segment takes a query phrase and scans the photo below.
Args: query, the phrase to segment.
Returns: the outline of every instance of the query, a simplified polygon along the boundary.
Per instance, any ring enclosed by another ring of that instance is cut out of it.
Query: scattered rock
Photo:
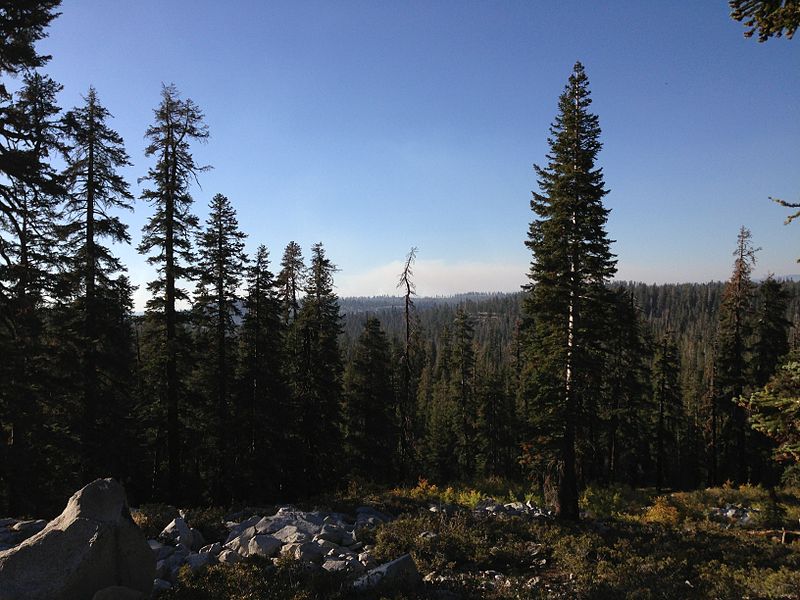
[[[238,553],[234,551],[225,549],[221,551],[217,557],[218,562],[222,564],[231,565],[241,561],[241,557]]]
[[[187,550],[191,550],[193,545],[193,533],[182,517],[177,517],[166,526],[159,536],[159,540],[169,544],[184,546]]]
[[[208,553],[214,555],[218,555],[222,550],[222,546],[220,542],[216,542],[214,543],[200,548],[199,553]]]
[[[281,541],[270,535],[266,534],[260,534],[254,536],[249,543],[246,556],[260,556],[269,558],[278,554],[282,546]]]
[[[367,574],[361,577],[354,582],[353,587],[357,590],[367,590],[381,586],[393,586],[398,584],[411,585],[418,584],[421,580],[420,574],[410,554],[406,554],[395,560],[370,570]]]
[[[196,554],[192,554],[187,557],[185,564],[188,565],[192,572],[198,572],[210,565],[216,563],[216,556],[209,553],[198,553]]]
[[[322,568],[330,572],[338,572],[347,570],[348,563],[343,560],[327,560],[322,564]]]

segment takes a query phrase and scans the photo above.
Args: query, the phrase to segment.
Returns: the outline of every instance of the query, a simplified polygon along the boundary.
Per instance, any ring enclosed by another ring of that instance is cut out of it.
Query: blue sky
[[[54,56],[45,71],[64,86],[60,101],[66,109],[80,103],[90,83],[115,117],[111,124],[123,135],[134,166],[126,171],[135,193],[151,162],[144,157],[144,131],[151,122],[162,82],[173,83],[204,110],[212,138],[194,151],[197,161],[214,167],[193,191],[197,215],[204,219],[209,199],[220,191],[235,204],[250,250],[264,242],[277,263],[287,242],[294,239],[306,249],[319,240],[340,269],[336,281],[340,295],[392,294],[402,259],[411,246],[419,246],[418,291],[423,294],[519,289],[531,258],[523,244],[530,219],[529,192],[537,186],[531,164],[544,162],[548,126],[555,115],[557,99],[576,59],[585,64],[605,142],[599,160],[604,169],[611,212],[608,226],[621,278],[655,282],[727,279],[739,226],[748,226],[760,250],[756,275],[800,273],[800,224],[783,226],[786,211],[767,200],[769,194],[800,202],[800,40],[775,39],[763,44],[743,38],[743,27],[729,18],[726,2],[625,1],[291,2],[176,0],[66,0],[39,49]],[[126,216],[135,246],[117,249],[140,288],[136,304],[142,305],[150,272],[134,249],[151,208],[139,200],[134,214]]]

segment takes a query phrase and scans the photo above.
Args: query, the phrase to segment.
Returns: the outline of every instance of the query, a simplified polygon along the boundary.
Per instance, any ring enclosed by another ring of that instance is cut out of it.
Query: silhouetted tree
[[[192,235],[198,224],[197,219],[191,212],[192,198],[189,192],[189,187],[198,174],[208,168],[197,165],[190,151],[190,142],[207,140],[209,134],[199,107],[190,99],[182,100],[174,85],[164,85],[161,92],[161,101],[155,112],[155,122],[147,130],[145,136],[150,141],[145,151],[146,157],[155,157],[156,163],[143,179],[151,186],[142,191],[142,198],[152,204],[156,211],[143,229],[139,252],[143,254],[156,252],[147,259],[149,263],[157,266],[158,277],[147,285],[152,296],[147,303],[148,315],[163,324],[164,343],[162,348],[163,382],[163,397],[167,410],[168,479],[169,497],[174,502],[178,496],[180,475],[179,391],[178,362],[180,347],[178,340],[179,315],[175,303],[189,300],[185,290],[178,286],[180,279],[191,279],[193,272]]]
[[[64,118],[64,129],[70,148],[66,173],[69,190],[65,209],[68,222],[64,228],[70,257],[69,272],[70,285],[78,320],[75,325],[80,334],[77,343],[82,381],[81,441],[83,446],[83,466],[88,478],[109,472],[102,467],[112,439],[105,439],[98,427],[103,413],[111,407],[100,405],[102,399],[114,396],[112,386],[121,384],[119,374],[113,376],[107,369],[127,371],[131,366],[109,361],[120,341],[118,325],[120,312],[129,310],[127,293],[123,293],[123,306],[110,307],[118,293],[116,275],[124,271],[122,264],[102,242],[105,237],[113,243],[130,243],[127,227],[112,211],[121,209],[132,210],[129,185],[117,170],[131,164],[121,138],[107,123],[110,113],[100,103],[94,88],[90,87],[83,106],[69,111]]]
[[[216,462],[212,467],[212,491],[215,502],[224,503],[229,502],[231,467],[231,454],[228,441],[231,424],[231,391],[235,367],[229,347],[233,345],[236,324],[234,319],[241,316],[239,290],[244,276],[247,259],[244,249],[245,234],[239,230],[236,213],[228,198],[221,194],[215,194],[209,205],[209,216],[204,230],[197,235],[198,260],[196,265],[197,281],[194,303],[195,324],[201,337],[208,339],[209,357],[214,361],[203,360],[200,367],[205,373],[204,379],[208,386],[207,393],[215,408],[212,419],[213,425],[210,432],[214,440],[214,454]]]

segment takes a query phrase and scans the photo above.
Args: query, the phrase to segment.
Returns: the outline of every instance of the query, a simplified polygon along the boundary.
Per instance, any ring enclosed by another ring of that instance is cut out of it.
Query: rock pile
[[[760,512],[758,509],[730,504],[727,504],[723,507],[717,507],[710,509],[709,518],[714,521],[743,526],[751,525],[754,521],[755,515]]]
[[[358,539],[357,531],[389,521],[390,517],[370,507],[359,507],[353,517],[342,513],[298,510],[290,506],[283,506],[270,516],[256,515],[240,521],[232,520],[226,523],[229,533],[225,541],[206,544],[199,531],[190,528],[183,518],[176,518],[162,531],[157,540],[148,540],[156,562],[156,589],[167,589],[174,583],[181,568],[186,565],[193,571],[198,571],[212,564],[233,564],[245,558],[258,556],[275,561],[283,555],[300,561],[310,568],[320,568],[329,571],[344,571],[362,577],[358,586],[369,587],[387,579],[387,573],[401,572],[413,579],[416,568],[410,557],[379,567],[371,554],[371,547]]]
[[[486,498],[478,503],[473,512],[478,516],[497,516],[501,515],[512,516],[524,516],[530,518],[544,520],[549,520],[554,519],[554,515],[553,511],[541,508],[537,506],[530,501],[524,503],[519,501],[502,504],[497,502],[492,498]]]

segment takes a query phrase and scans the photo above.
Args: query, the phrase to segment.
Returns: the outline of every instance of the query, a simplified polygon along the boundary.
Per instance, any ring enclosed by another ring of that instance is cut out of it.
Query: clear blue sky
[[[760,251],[756,275],[800,273],[800,223],[784,227],[785,210],[766,200],[769,194],[800,202],[800,39],[759,43],[742,38],[743,26],[730,20],[726,1],[633,0],[614,2],[541,1],[291,2],[176,0],[66,0],[40,49],[54,56],[45,70],[63,85],[62,107],[75,106],[91,83],[115,118],[111,123],[123,136],[135,167],[126,171],[134,188],[151,163],[143,155],[145,129],[152,121],[162,82],[171,82],[203,108],[212,135],[207,145],[195,147],[196,160],[214,167],[193,191],[197,215],[204,219],[208,200],[221,191],[235,204],[250,250],[264,242],[277,263],[288,240],[297,240],[305,250],[320,240],[341,270],[336,279],[340,295],[392,293],[402,258],[412,245],[419,246],[418,285],[422,295],[477,290],[515,290],[524,280],[530,257],[523,244],[531,216],[529,192],[537,186],[531,164],[545,162],[547,128],[555,115],[557,99],[576,59],[586,66],[605,144],[600,156],[608,188],[609,232],[619,259],[619,278],[647,281],[699,281],[728,278],[738,227],[749,226]],[[131,246],[118,249],[137,284],[143,285],[151,273]],[[136,245],[151,208],[141,200],[126,218]]]

